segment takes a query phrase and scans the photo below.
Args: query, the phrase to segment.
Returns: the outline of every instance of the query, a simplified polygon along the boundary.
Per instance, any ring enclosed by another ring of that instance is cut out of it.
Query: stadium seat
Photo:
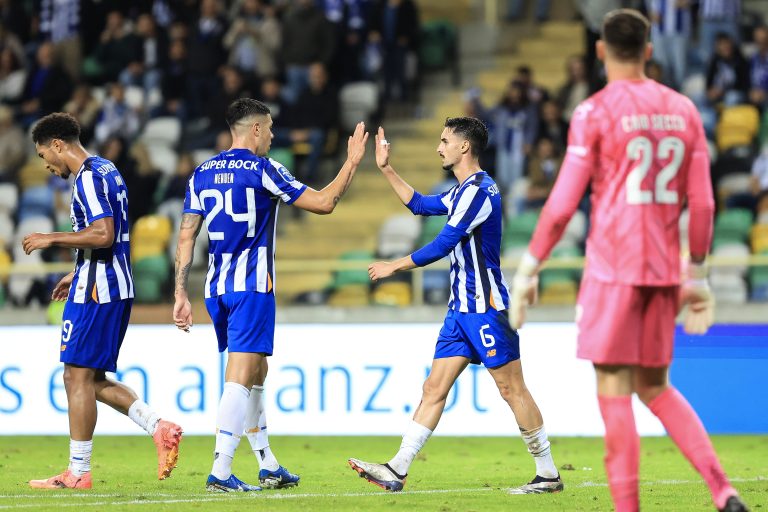
[[[729,274],[744,277],[748,269],[748,260],[750,253],[749,247],[743,243],[730,242],[720,244],[713,248],[712,255],[733,261],[728,266],[714,267],[710,270],[712,275],[722,275]]]
[[[144,303],[158,302],[162,297],[162,287],[168,280],[171,274],[170,261],[164,254],[154,256],[144,257],[137,260],[132,263],[134,279],[134,288],[136,301]]]
[[[283,165],[289,172],[294,173],[295,171],[295,157],[291,149],[285,148],[274,148],[269,150],[269,158],[274,160]]]
[[[158,87],[154,87],[147,92],[146,99],[146,110],[151,111],[157,107],[161,106],[163,102],[162,90]]]
[[[9,247],[13,243],[15,230],[13,221],[8,214],[4,212],[0,212],[0,249]]]
[[[12,214],[16,210],[18,202],[18,190],[15,184],[9,183],[0,183],[0,213]]]
[[[716,128],[716,138],[718,150],[722,152],[732,147],[739,146],[751,145],[758,131],[759,125],[759,112],[754,106],[748,105],[735,105],[737,106],[728,107],[723,110]]]
[[[361,284],[352,284],[343,287],[332,292],[328,300],[328,305],[332,307],[355,307],[364,306],[369,304],[369,286]]]
[[[446,304],[450,296],[450,275],[448,270],[442,269],[436,269],[432,270],[427,268],[423,270],[423,287],[424,301],[429,304],[437,304],[442,305]],[[448,257],[442,261],[448,262]]]
[[[146,146],[152,166],[167,176],[173,175],[175,173],[178,160],[178,153],[169,146],[161,142],[162,143],[147,143]]]
[[[14,255],[15,256],[17,250],[21,250],[21,244],[24,237],[28,234],[38,232],[49,232],[53,231],[53,223],[51,219],[46,217],[37,216],[22,220],[17,226],[13,245]],[[39,250],[38,252],[32,254],[39,254]]]
[[[509,218],[504,227],[502,242],[502,247],[521,246],[527,246],[535,228],[540,212],[538,211],[527,211],[515,216]]]
[[[45,185],[29,187],[23,190],[20,198],[18,210],[18,221],[22,223],[24,219],[38,217],[51,217],[53,213],[54,198],[52,189]]]
[[[764,266],[756,266],[749,269],[749,280],[751,292],[750,297],[751,300],[761,302],[768,302],[768,267]]]
[[[368,124],[371,114],[377,110],[378,106],[378,86],[373,82],[351,82],[342,87],[339,94],[340,101],[341,123],[342,129],[346,132],[351,132],[359,122],[364,121]]]
[[[718,303],[741,304],[747,302],[747,287],[744,279],[736,275],[730,274],[713,274],[710,278],[710,283],[714,294]]]
[[[721,177],[717,185],[717,196],[719,204],[725,204],[728,198],[736,194],[751,194],[751,183],[752,179],[749,173],[738,172],[738,173],[727,174]]]
[[[387,218],[379,231],[378,236],[377,255],[384,258],[400,257],[411,252],[417,239],[418,239],[421,229],[421,222],[416,216],[408,214],[399,214]]]
[[[742,243],[747,241],[748,239],[753,220],[752,211],[744,209],[732,209],[721,212],[717,216],[715,222],[713,246],[731,242],[737,242]]]
[[[459,72],[458,45],[459,40],[456,26],[452,22],[445,20],[434,20],[422,23],[418,50],[420,66],[426,70],[442,70],[450,68],[453,72],[453,85],[458,85],[460,78]]]
[[[4,306],[6,301],[6,297],[5,286],[0,281],[0,309]]]
[[[706,99],[706,77],[702,72],[688,76],[682,83],[680,92],[695,102]]]
[[[152,119],[148,121],[139,137],[139,139],[144,141],[149,146],[159,145],[163,144],[172,147],[176,147],[179,141],[181,134],[181,124],[178,118],[167,116]]]
[[[753,252],[758,254],[768,252],[768,224],[755,224],[752,228],[750,238],[750,244]]]
[[[35,278],[29,275],[19,274],[9,276],[7,289],[9,298],[17,305],[25,305],[30,292],[34,283]],[[27,255],[23,250],[20,243],[13,246],[13,259],[16,264],[23,265],[33,265],[42,263],[42,260],[40,251],[36,251],[31,254]]]
[[[446,224],[446,217],[442,216],[427,216],[424,221],[417,245],[422,246],[434,240]]]
[[[539,281],[542,294],[551,286],[559,287],[558,290],[566,289],[568,287],[560,286],[564,283],[571,283],[575,285],[578,279],[578,271],[571,269],[557,269],[559,268],[549,269],[545,268],[540,272]],[[551,259],[567,258],[575,258],[583,255],[580,249],[576,247],[558,245],[553,249]]]
[[[46,313],[46,317],[48,325],[55,325],[57,326],[62,324],[64,308],[66,303],[65,301],[51,301],[48,306]]]
[[[359,268],[361,269],[347,269],[337,270],[334,275],[334,279],[332,284],[332,288],[337,290],[352,285],[362,285],[369,286],[369,278],[367,268]],[[367,262],[373,262],[374,256],[370,251],[347,251],[338,258],[342,262],[354,262],[358,261]]]
[[[137,111],[141,111],[145,106],[144,99],[144,91],[142,87],[136,86],[129,86],[125,88],[125,103],[132,109]]]
[[[137,261],[141,258],[163,254],[166,247],[170,239],[172,230],[171,221],[169,218],[157,215],[148,215],[138,219],[133,228],[131,235],[131,256],[133,261]]]
[[[0,283],[6,281],[6,273],[9,272],[11,264],[11,255],[2,247],[0,247]]]
[[[378,305],[395,306],[402,307],[410,305],[412,301],[411,287],[408,283],[402,282],[384,282],[374,290],[372,297],[372,302]]]
[[[543,305],[570,305],[575,303],[577,298],[577,293],[578,287],[576,281],[563,281],[550,283],[547,287],[542,289],[539,298],[539,303]]]
[[[167,199],[157,206],[156,211],[156,215],[170,219],[172,222],[172,226],[173,230],[177,230],[183,214],[184,200],[173,198],[171,199]]]

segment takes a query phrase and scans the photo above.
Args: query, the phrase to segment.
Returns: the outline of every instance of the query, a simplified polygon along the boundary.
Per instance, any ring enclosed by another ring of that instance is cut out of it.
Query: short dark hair
[[[54,139],[59,139],[68,143],[79,142],[81,130],[78,122],[75,117],[68,113],[52,113],[40,119],[35,125],[32,131],[32,138],[34,143],[42,145],[47,145]]]
[[[617,59],[624,61],[642,61],[649,35],[650,25],[649,20],[639,12],[632,9],[618,9],[608,12],[604,19],[602,29],[602,39]]]
[[[233,128],[238,121],[257,115],[270,115],[270,109],[263,103],[257,100],[249,98],[240,98],[229,105],[226,114],[226,121],[229,127]]]
[[[472,117],[455,117],[451,118],[447,118],[444,127],[451,129],[453,133],[462,137],[469,141],[471,154],[476,158],[480,156],[481,152],[486,149],[488,141],[488,131],[486,125],[479,119]]]

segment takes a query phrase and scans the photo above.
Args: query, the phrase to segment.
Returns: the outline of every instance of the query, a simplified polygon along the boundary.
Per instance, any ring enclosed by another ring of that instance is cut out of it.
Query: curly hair
[[[41,118],[35,125],[32,131],[32,138],[34,143],[42,145],[47,145],[54,139],[59,139],[67,143],[78,142],[81,133],[80,126],[75,117],[67,113],[54,113]]]

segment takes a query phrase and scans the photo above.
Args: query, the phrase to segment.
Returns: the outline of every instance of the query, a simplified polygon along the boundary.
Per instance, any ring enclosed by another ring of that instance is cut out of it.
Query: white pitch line
[[[398,493],[378,492],[339,493],[289,493],[285,494],[268,492],[262,493],[238,493],[214,495],[203,495],[198,498],[184,499],[133,499],[125,501],[110,501],[67,503],[56,503],[57,507],[152,505],[184,503],[198,503],[237,499],[246,496],[250,499],[264,500],[273,499],[330,498],[368,497],[391,497],[395,494],[400,496],[411,495],[470,493],[487,492],[504,489],[485,487],[481,488],[447,489],[403,491]],[[58,499],[96,497],[129,497],[124,494],[101,494],[97,495],[84,493],[72,494],[53,494],[41,493],[26,495],[0,495],[0,498],[30,498],[43,499],[54,498]],[[680,485],[701,484],[702,480],[660,480],[639,482],[643,486],[666,485]],[[47,506],[51,504],[28,503],[15,505],[0,505],[1,510],[33,508]],[[568,487],[575,488],[607,487],[607,483],[588,481]],[[754,478],[732,478],[731,482],[742,483],[759,482],[768,481],[768,477],[759,476]],[[166,497],[175,496],[171,494],[154,493],[144,493],[140,496]]]

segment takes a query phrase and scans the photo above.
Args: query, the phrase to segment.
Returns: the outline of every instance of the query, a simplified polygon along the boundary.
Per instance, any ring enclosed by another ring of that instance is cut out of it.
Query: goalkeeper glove
[[[687,262],[684,266],[684,279],[680,292],[680,307],[687,305],[687,310],[684,315],[684,331],[690,334],[705,334],[713,322],[715,302],[707,281],[708,269],[706,263],[699,263]]]
[[[523,256],[513,279],[513,284],[511,293],[510,318],[511,326],[516,330],[522,326],[525,320],[527,307],[534,304],[537,300],[538,279],[537,270],[540,262],[527,251]]]

